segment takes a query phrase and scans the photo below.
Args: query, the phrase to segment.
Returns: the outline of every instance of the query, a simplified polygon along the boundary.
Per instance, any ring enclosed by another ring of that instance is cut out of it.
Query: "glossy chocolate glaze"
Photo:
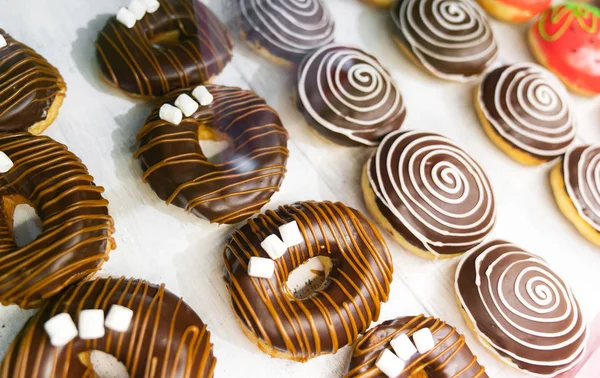
[[[196,112],[176,126],[159,118],[159,108],[164,103],[172,103],[182,92],[192,96],[192,90],[177,91],[155,107],[138,136],[138,150],[134,156],[140,160],[144,173],[143,180],[147,181],[160,198],[212,222],[232,224],[245,219],[259,211],[279,188],[283,179],[288,155],[287,143],[288,135],[282,125],[277,112],[267,105],[264,100],[252,92],[231,87],[208,85],[208,89],[215,99],[210,106],[200,106]],[[230,147],[209,161],[204,155],[199,143],[199,131],[204,128],[223,136],[230,142]]]
[[[600,145],[585,145],[576,147],[570,150],[564,155],[562,165],[563,176],[565,183],[565,188],[579,215],[591,226],[600,233],[600,189],[599,185],[600,165]]]
[[[475,331],[494,351],[524,371],[546,377],[553,377],[577,364],[584,355],[587,336],[587,326],[580,308],[569,287],[549,268],[544,260],[510,243],[495,239],[483,245],[464,257],[458,267],[456,274],[456,290],[461,304],[471,322],[475,325]]]
[[[456,377],[475,378],[487,378],[484,367],[480,365],[466,343],[464,335],[457,332],[455,327],[451,326],[439,319],[418,315],[398,318],[386,321],[370,330],[361,337],[355,345],[345,378],[388,378],[375,365],[376,360],[384,349],[393,350],[389,342],[401,334],[405,334],[410,337],[417,331],[423,328],[429,328],[432,333],[436,346],[430,351],[424,354],[415,353],[406,363],[405,370],[396,378],[408,378],[413,377],[421,372],[425,372],[428,378],[452,378]]]
[[[283,206],[274,211],[269,211],[253,219],[234,233],[224,252],[225,268],[224,277],[236,317],[245,329],[268,347],[285,354],[287,358],[302,361],[327,353],[335,353],[338,349],[350,344],[378,318],[381,303],[387,301],[393,272],[392,258],[383,238],[373,224],[361,213],[340,203],[310,201]],[[275,274],[270,280],[248,276],[247,267],[251,256],[269,257],[259,244],[270,234],[279,235],[278,226],[296,220],[305,242],[288,249],[285,255],[276,260]],[[328,283],[306,299],[298,299],[293,296],[286,284],[290,273],[309,259],[317,256],[326,256],[332,260],[333,267],[328,277]]]
[[[147,14],[130,29],[118,22],[115,17],[111,17],[99,35],[96,43],[97,57],[103,78],[110,84],[136,96],[147,97],[155,97],[164,95],[174,90],[198,85],[207,82],[220,73],[231,59],[233,41],[225,28],[213,13],[199,0],[159,0],[160,7],[156,12]],[[177,42],[160,42],[161,37],[178,32]]]
[[[43,300],[55,295],[63,289],[97,271],[108,258],[108,252],[116,246],[111,236],[114,231],[113,221],[108,212],[108,201],[102,197],[103,188],[95,185],[85,165],[63,145],[48,137],[36,136],[26,133],[0,134],[0,148],[15,164],[6,174],[0,174],[0,232],[0,304],[16,304],[25,308],[36,307]],[[33,242],[18,248],[14,240],[11,201],[31,203],[42,222],[42,232]]]
[[[0,132],[13,132],[26,131],[35,124],[46,119],[49,110],[57,95],[65,96],[62,92],[66,91],[66,85],[57,69],[51,65],[48,61],[29,47],[15,40],[1,28],[0,35],[7,41],[7,46],[0,49]]]
[[[58,298],[49,302],[28,321],[8,350],[0,369],[0,378],[64,377],[68,378],[95,377],[92,367],[82,364],[80,355],[93,350],[102,351],[117,358],[126,367],[130,377],[190,377],[209,378],[213,376],[216,360],[213,356],[210,334],[206,326],[198,316],[184,301],[161,286],[156,286],[141,280],[126,279],[122,277],[95,280],[82,283],[67,290]],[[102,309],[107,314],[113,304],[124,306],[133,310],[133,317],[128,331],[122,333],[107,329],[104,337],[92,340],[75,339],[63,347],[52,346],[43,327],[45,322],[59,313],[68,313],[76,323],[80,312],[86,309]]]

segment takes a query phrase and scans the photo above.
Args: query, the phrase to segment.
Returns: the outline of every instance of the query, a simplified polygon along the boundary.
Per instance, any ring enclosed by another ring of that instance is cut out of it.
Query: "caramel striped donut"
[[[140,160],[144,172],[143,180],[148,183],[160,198],[211,222],[232,224],[245,219],[259,211],[279,188],[284,176],[288,153],[287,144],[288,134],[282,125],[277,112],[267,105],[264,100],[252,92],[231,87],[208,85],[208,89],[214,97],[213,103],[205,107],[201,106],[196,112],[176,126],[159,118],[159,110],[162,104],[157,105],[138,134],[138,149],[134,156]],[[230,147],[210,161],[203,155],[198,139],[224,139],[230,142]],[[191,96],[191,90],[182,90],[174,93],[165,99],[163,103],[171,103],[184,92]]]
[[[242,29],[242,37],[261,53],[281,64],[292,65],[299,63],[305,55],[321,47],[332,43],[334,39],[334,22],[326,7],[321,0],[239,0],[239,5],[241,9]]]
[[[310,201],[283,206],[274,211],[268,211],[252,220],[234,233],[224,251],[225,269],[224,276],[234,313],[246,335],[264,351],[274,357],[302,361],[324,354],[334,353],[340,348],[350,344],[378,318],[381,303],[387,301],[393,272],[392,259],[384,240],[373,224],[361,213],[340,203]],[[252,256],[269,257],[259,245],[267,236],[278,233],[278,226],[296,220],[305,242],[288,249],[286,254],[275,261],[275,273],[271,279],[251,277],[247,272],[248,262]],[[328,259],[329,273],[325,285],[304,299],[296,298],[285,284],[291,272],[313,257]]]
[[[66,91],[66,85],[58,70],[45,59],[29,47],[17,41],[2,29],[0,29],[0,35],[8,44],[0,49],[0,132],[15,132],[26,131],[37,135],[44,131],[55,119],[64,99]]]
[[[208,82],[222,71],[231,59],[233,42],[228,32],[215,15],[199,0],[159,0],[160,6],[156,12],[147,14],[130,29],[118,21],[112,16],[99,34],[96,44],[97,58],[103,79],[112,86],[116,87],[136,97],[148,98],[162,96],[177,89],[186,88]]]
[[[482,343],[501,358],[508,364],[528,373],[543,377],[554,377],[563,372],[567,371],[577,364],[585,354],[587,334],[587,326],[579,305],[571,290],[565,283],[547,264],[543,259],[505,241],[495,240],[483,245],[464,257],[459,264],[456,274],[456,291],[465,316]]]
[[[59,297],[49,302],[27,322],[8,350],[0,369],[0,378],[59,378],[97,377],[89,358],[93,350],[104,352],[117,358],[126,368],[130,377],[181,378],[185,377],[212,378],[216,361],[213,355],[210,334],[206,326],[194,311],[180,298],[165,289],[164,285],[156,286],[141,280],[126,279],[122,277],[117,279],[112,278],[98,279],[71,287]],[[106,328],[104,337],[91,340],[75,339],[63,347],[52,346],[44,329],[44,323],[57,314],[68,313],[76,323],[82,309],[103,309],[106,315],[113,304],[133,309],[133,317],[127,332],[117,332]]]
[[[398,0],[391,9],[394,26],[394,35],[403,51],[420,66],[433,75],[443,79],[462,82],[468,81],[483,73],[495,59],[498,51],[491,27],[484,12],[473,0]]]
[[[47,137],[36,136],[26,133],[0,134],[0,150],[10,158],[14,165],[8,172],[0,175],[0,266],[0,303],[5,305],[16,304],[24,308],[37,307],[41,301],[55,295],[68,286],[95,273],[108,258],[108,252],[116,246],[111,236],[114,231],[112,218],[108,215],[107,202],[102,196],[103,188],[96,186],[85,165],[63,145]],[[16,204],[26,203],[34,207],[43,224],[41,234],[29,244],[19,247],[15,244],[13,232],[13,215]]]
[[[451,257],[476,247],[491,231],[495,222],[496,209],[491,185],[481,167],[461,148],[449,139],[438,134],[416,131],[390,133],[366,163],[363,175],[363,191],[367,205],[372,214],[406,250],[422,256],[435,259]]]
[[[376,146],[389,132],[400,129],[406,116],[406,110],[402,96],[392,77],[376,58],[356,48],[335,45],[321,48],[310,55],[302,62],[298,73],[297,106],[311,126],[321,134],[331,140],[341,144],[355,146]]]
[[[500,67],[486,74],[478,89],[477,107],[484,129],[491,139],[516,160],[527,163],[538,164],[551,160],[563,154],[575,138],[575,128],[565,89],[559,81],[549,72],[537,65],[529,63],[521,63]]]
[[[466,343],[464,335],[457,332],[455,327],[449,325],[440,319],[418,315],[398,318],[384,322],[370,330],[361,337],[355,345],[345,378],[388,378],[374,364],[383,349],[393,350],[389,342],[400,334],[405,334],[410,337],[417,331],[424,328],[429,328],[435,341],[435,347],[427,353],[421,354],[415,353],[411,359],[407,361],[404,370],[397,378],[421,377],[424,372],[426,377],[433,378],[461,377],[476,378],[487,378],[484,367],[480,365]]]

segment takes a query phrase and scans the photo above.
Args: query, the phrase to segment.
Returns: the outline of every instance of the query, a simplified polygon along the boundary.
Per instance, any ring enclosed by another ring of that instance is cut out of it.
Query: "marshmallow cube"
[[[198,86],[193,90],[192,95],[199,102],[201,106],[205,106],[209,105],[213,102],[214,98],[213,96],[208,90],[205,86]]]
[[[130,29],[134,27],[137,20],[136,16],[129,10],[125,8],[120,8],[117,13],[116,17],[119,22],[124,25],[128,28],[130,28]]]
[[[395,353],[398,357],[404,361],[409,361],[412,356],[418,351],[410,339],[406,334],[402,334],[392,339],[390,343]]]
[[[283,225],[279,227],[279,231],[281,235],[283,242],[289,247],[290,247],[303,243],[304,239],[296,221],[291,222]]]
[[[131,0],[131,1],[127,9],[132,13],[134,14],[137,20],[141,20],[143,18],[146,13],[146,5],[139,0]]]
[[[412,336],[415,345],[419,353],[422,354],[427,353],[435,347],[435,342],[433,338],[432,334],[429,328],[424,328],[415,332]]]
[[[270,259],[258,257],[251,257],[248,264],[248,274],[253,277],[261,278],[265,278],[269,279],[273,276],[275,268],[275,262]]]
[[[13,166],[13,162],[4,152],[0,151],[0,173],[5,173],[9,171]]]
[[[384,349],[377,359],[375,363],[376,367],[384,373],[387,377],[392,378],[396,378],[401,374],[405,367],[404,361],[399,358],[392,352],[388,349]]]
[[[188,117],[195,113],[199,109],[199,104],[188,95],[186,94],[182,94],[175,100],[175,106],[180,109],[185,116]]]
[[[7,46],[7,42],[3,36],[1,34],[0,37],[0,48],[3,48]]]
[[[146,10],[148,13],[152,13],[156,12],[159,8],[160,7],[160,3],[156,0],[142,0],[146,8]]]
[[[276,235],[272,234],[263,240],[260,245],[271,258],[271,259],[275,260],[279,258],[284,255],[287,251],[287,245]]]
[[[49,337],[51,344],[56,347],[63,347],[78,336],[78,331],[76,326],[71,317],[68,313],[62,313],[53,317],[44,323],[44,328]]]
[[[80,311],[78,322],[79,335],[80,339],[86,340],[93,339],[98,339],[104,337],[105,333],[104,320],[104,311],[100,309],[91,309],[87,310]]]
[[[126,332],[130,325],[133,315],[133,311],[129,308],[118,305],[112,305],[106,318],[104,323],[106,327],[112,330],[119,332]]]
[[[183,115],[182,111],[178,108],[169,104],[163,104],[159,111],[159,117],[163,120],[175,125],[179,125],[183,119]]]

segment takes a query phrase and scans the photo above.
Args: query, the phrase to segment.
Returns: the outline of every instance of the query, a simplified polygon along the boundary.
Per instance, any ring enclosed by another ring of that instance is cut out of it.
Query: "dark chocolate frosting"
[[[198,85],[207,82],[220,73],[231,59],[233,42],[228,32],[215,15],[199,0],[159,0],[160,7],[156,12],[147,14],[130,30],[112,16],[99,35],[96,43],[97,57],[102,75],[107,82],[131,94],[143,97],[154,97],[164,95],[174,90]],[[171,35],[176,41],[162,41],[163,37]]]
[[[400,129],[406,116],[406,110],[402,96],[389,73],[374,57],[357,48],[333,45],[324,47],[307,56],[298,69],[297,106],[311,126],[324,136],[340,144],[358,146],[363,145],[372,146],[377,145],[389,132]]]
[[[160,198],[212,222],[232,224],[245,219],[259,211],[279,188],[284,177],[288,155],[287,142],[288,136],[276,111],[267,105],[264,100],[252,92],[231,87],[208,85],[208,89],[215,99],[210,106],[200,106],[196,112],[176,126],[159,118],[159,109],[163,103],[173,103],[180,94],[185,93],[191,96],[191,90],[176,91],[155,107],[138,136],[138,150],[135,155],[140,160],[144,173],[143,179],[147,181]],[[228,148],[210,161],[205,157],[199,144],[200,132],[205,127],[232,143]]]
[[[424,328],[429,328],[435,341],[435,347],[427,353],[421,354],[417,353],[407,362],[404,370],[397,378],[408,378],[413,377],[420,372],[425,372],[427,378],[452,378],[456,377],[475,378],[487,378],[484,367],[480,365],[466,343],[464,335],[457,332],[455,327],[451,326],[439,319],[418,315],[398,318],[384,322],[370,330],[361,337],[355,345],[345,378],[388,378],[374,364],[384,348],[393,351],[389,342],[401,334],[406,334],[409,338],[417,331]]]
[[[57,69],[51,65],[48,61],[29,47],[15,40],[1,28],[0,35],[7,41],[7,46],[0,48],[0,132],[10,132],[27,131],[38,122],[46,120],[50,108],[57,96],[65,96],[66,85]]]
[[[28,321],[8,350],[0,369],[0,378],[51,378],[58,377],[69,378],[94,377],[93,367],[84,365],[82,356],[94,350],[102,351],[117,358],[126,367],[130,377],[169,377],[176,378],[190,377],[209,378],[213,376],[216,360],[213,356],[210,334],[206,326],[198,316],[184,301],[161,286],[156,286],[144,281],[121,278],[98,279],[72,287],[56,299],[49,302]],[[63,347],[52,346],[44,329],[44,323],[57,314],[68,313],[76,323],[81,310],[102,309],[107,314],[113,304],[133,309],[133,316],[129,329],[122,333],[107,329],[104,337],[92,340],[75,339]]]
[[[566,91],[561,83],[549,72],[537,65],[529,63],[520,63],[500,67],[488,73],[483,80],[479,89],[479,104],[484,115],[495,131],[511,145],[531,155],[543,160],[550,160],[563,154],[575,138],[575,129]]]
[[[243,37],[251,43],[267,50],[268,53],[282,60],[293,63],[299,63],[306,54],[321,47],[332,43],[334,39],[334,22],[322,0],[238,0],[241,9],[242,29]]]
[[[566,190],[579,215],[591,226],[600,233],[600,145],[586,145],[584,146],[579,146],[568,151],[563,158],[562,169]]]
[[[572,368],[584,356],[587,336],[587,326],[580,308],[571,290],[560,277],[556,275],[543,259],[505,241],[495,240],[481,246],[463,258],[458,267],[456,275],[456,290],[461,305],[470,321],[474,324],[477,335],[494,351],[521,370],[541,376],[553,377]]]
[[[310,201],[280,207],[275,211],[269,211],[253,219],[234,233],[224,251],[225,267],[224,277],[235,314],[243,327],[267,347],[284,352],[291,360],[304,361],[323,354],[334,353],[340,348],[350,344],[378,318],[381,303],[387,301],[393,272],[392,258],[383,238],[373,224],[361,213],[340,203]],[[279,235],[278,226],[296,220],[305,242],[288,249],[285,255],[275,261],[275,273],[271,279],[256,278],[248,275],[247,267],[251,256],[269,257],[259,244],[270,234]],[[305,262],[316,256],[323,256],[331,259],[333,266],[326,285],[304,300],[291,295],[286,283],[290,273]]]
[[[491,231],[495,222],[495,202],[491,186],[481,167],[463,150],[452,141],[438,134],[415,131],[393,132],[386,137],[367,164],[370,187],[374,191],[377,207],[394,228],[399,233],[411,244],[432,254],[436,257],[440,255],[462,253],[478,245]]]
[[[26,133],[0,134],[0,148],[15,164],[8,172],[0,175],[0,269],[0,304],[16,304],[24,308],[36,307],[43,300],[55,295],[63,289],[97,271],[108,258],[108,252],[116,246],[111,236],[114,231],[113,222],[107,210],[108,201],[102,197],[103,188],[95,185],[85,165],[63,145],[48,137],[36,136]],[[33,242],[18,248],[14,240],[12,215],[15,203],[27,203],[33,206],[42,222],[42,232]]]
[[[405,46],[407,51],[422,65],[434,75],[445,79],[459,81],[467,81],[484,72],[497,56],[497,47],[490,25],[484,12],[474,1],[466,0],[398,0],[391,9],[394,26],[394,36]]]

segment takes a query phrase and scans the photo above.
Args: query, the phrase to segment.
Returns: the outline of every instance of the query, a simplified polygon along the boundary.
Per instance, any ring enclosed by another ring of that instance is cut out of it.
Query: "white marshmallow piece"
[[[142,0],[142,1],[146,7],[146,11],[149,13],[153,13],[157,11],[160,7],[160,3],[156,0]]]
[[[82,310],[79,315],[78,322],[79,338],[83,340],[96,339],[102,338],[105,334],[104,319],[104,311],[101,309],[90,309],[86,310]]]
[[[278,259],[286,253],[288,248],[286,244],[276,235],[272,234],[263,240],[260,245],[270,257],[274,260]]]
[[[188,117],[195,113],[199,109],[199,104],[188,95],[186,94],[181,94],[174,103],[176,107],[180,109],[185,116]]]
[[[118,21],[130,29],[134,27],[137,20],[136,16],[131,11],[126,8],[120,8],[117,13],[116,17]]]
[[[404,361],[409,361],[412,356],[418,351],[410,339],[406,334],[402,334],[392,339],[390,343],[395,353],[398,357]]]
[[[9,171],[14,165],[13,161],[7,156],[4,152],[0,151],[0,173],[5,173]]]
[[[144,16],[146,13],[146,5],[139,0],[132,0],[127,8],[130,12],[134,14],[137,20],[141,20]]]
[[[193,90],[192,95],[199,102],[201,106],[205,106],[209,105],[213,102],[214,98],[213,96],[208,90],[205,86],[198,86]]]
[[[118,332],[126,332],[128,329],[132,319],[133,315],[133,311],[126,307],[118,305],[112,305],[107,315],[104,323],[105,327]]]
[[[296,221],[292,221],[279,227],[279,231],[281,235],[282,240],[289,248],[302,243],[304,239]]]
[[[275,268],[275,263],[272,259],[257,257],[251,257],[248,264],[248,274],[253,277],[261,278],[265,278],[269,279],[273,276]]]
[[[51,344],[56,347],[61,347],[66,345],[78,336],[78,331],[76,326],[71,317],[68,313],[62,313],[53,317],[44,323],[44,328],[49,337]]]
[[[1,34],[0,37],[0,48],[3,48],[7,46],[7,42],[3,36]]]
[[[415,332],[412,336],[415,345],[419,353],[422,354],[427,353],[435,347],[435,342],[433,338],[432,334],[429,328],[424,328]]]
[[[169,104],[163,104],[159,111],[159,117],[163,120],[175,125],[179,125],[183,119],[183,115],[182,111],[178,108]]]
[[[375,363],[376,367],[384,373],[387,377],[391,378],[395,378],[399,376],[405,368],[405,362],[398,357],[392,352],[388,349],[385,349],[378,357]]]

